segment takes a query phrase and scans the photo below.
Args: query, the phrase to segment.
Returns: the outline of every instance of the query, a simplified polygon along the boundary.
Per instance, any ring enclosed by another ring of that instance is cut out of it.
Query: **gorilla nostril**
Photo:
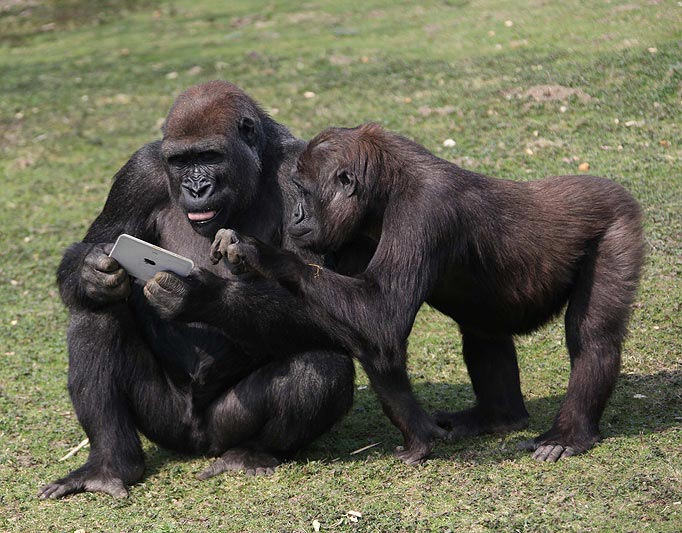
[[[206,183],[205,184],[198,185],[200,186],[196,189],[196,193],[198,197],[201,197],[206,195],[209,191],[211,187],[210,184]]]
[[[182,187],[191,197],[195,199],[210,195],[213,187],[211,183],[203,180],[199,181],[195,180],[186,180],[182,185]]]

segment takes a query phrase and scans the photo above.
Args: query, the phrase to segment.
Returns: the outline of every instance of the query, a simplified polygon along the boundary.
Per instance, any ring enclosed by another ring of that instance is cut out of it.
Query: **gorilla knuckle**
[[[155,279],[159,286],[169,292],[176,293],[184,293],[186,289],[184,282],[176,275],[168,272],[160,272],[155,275]]]
[[[111,274],[103,276],[103,285],[108,288],[112,288],[117,287],[127,281],[127,273],[122,269],[120,269]]]

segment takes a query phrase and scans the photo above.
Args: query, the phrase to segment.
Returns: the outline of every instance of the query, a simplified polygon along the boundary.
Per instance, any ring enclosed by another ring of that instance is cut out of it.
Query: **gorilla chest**
[[[219,330],[208,325],[200,323],[186,323],[161,319],[145,301],[140,289],[136,288],[133,292],[133,302],[136,314],[141,325],[144,339],[162,370],[172,382],[181,388],[197,392],[202,396],[210,397],[221,392],[235,384],[252,371],[255,360],[234,344]]]
[[[170,207],[160,213],[156,222],[158,234],[158,245],[166,249],[190,259],[194,262],[195,266],[207,269],[218,275],[225,275],[229,271],[223,263],[214,266],[210,260],[210,249],[212,240],[195,232],[180,209],[174,207]]]

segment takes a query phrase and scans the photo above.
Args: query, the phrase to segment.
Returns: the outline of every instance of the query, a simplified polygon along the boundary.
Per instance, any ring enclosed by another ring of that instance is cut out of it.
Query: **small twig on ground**
[[[377,442],[366,446],[351,452],[350,453],[349,455],[354,455],[362,452],[381,444],[381,442]]]
[[[61,458],[59,459],[59,463],[60,462],[64,461],[73,456],[80,450],[85,447],[89,445],[89,438],[84,438],[86,439],[82,440],[79,444],[74,447],[65,455]]]

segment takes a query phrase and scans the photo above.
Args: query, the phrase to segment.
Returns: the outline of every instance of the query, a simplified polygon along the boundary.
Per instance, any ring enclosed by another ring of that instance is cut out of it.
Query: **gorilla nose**
[[[186,192],[190,196],[195,199],[201,198],[210,195],[213,188],[211,182],[204,180],[185,180],[182,185],[183,188]]]
[[[305,218],[305,212],[303,206],[303,205],[300,201],[297,205],[295,210],[293,214],[294,222],[294,224],[298,224],[304,220]]]

